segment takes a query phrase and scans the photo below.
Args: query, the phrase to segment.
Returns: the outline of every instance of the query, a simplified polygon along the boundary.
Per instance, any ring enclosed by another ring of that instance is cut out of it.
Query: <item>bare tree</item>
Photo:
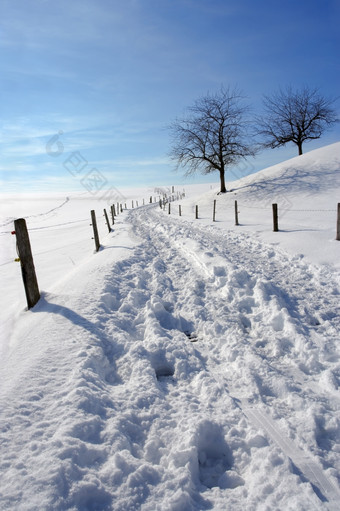
[[[209,94],[197,100],[192,107],[188,108],[188,113],[184,118],[175,120],[169,128],[172,139],[172,146],[170,155],[177,164],[177,168],[184,167],[188,176],[200,170],[204,175],[217,171],[220,176],[220,189],[221,193],[226,193],[225,178],[225,170],[250,155],[254,155],[254,150],[251,145],[246,142],[246,121],[244,117],[249,107],[243,105],[243,98],[238,90],[222,87],[220,91],[213,95]]]
[[[265,115],[257,119],[258,127],[257,131],[264,139],[263,147],[272,148],[283,146],[289,142],[295,143],[298,147],[299,155],[302,155],[302,145],[305,141],[319,139],[324,131],[337,121],[335,110],[332,107],[334,100],[327,99],[322,96],[317,89],[310,89],[306,86],[300,90],[294,91],[290,86],[284,90],[280,90],[270,96],[264,96],[263,100]]]

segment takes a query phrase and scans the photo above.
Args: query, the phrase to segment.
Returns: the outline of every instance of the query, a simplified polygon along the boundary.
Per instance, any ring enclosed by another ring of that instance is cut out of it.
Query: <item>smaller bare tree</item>
[[[337,122],[336,113],[333,107],[334,100],[327,99],[321,95],[317,89],[312,89],[305,87],[300,90],[294,91],[290,86],[284,90],[281,89],[270,96],[264,96],[263,102],[265,114],[261,117],[257,118],[258,127],[257,132],[264,138],[263,147],[272,148],[283,146],[289,142],[295,143],[298,147],[299,155],[302,155],[302,146],[305,141],[319,139],[324,131],[336,122]]]
[[[226,168],[238,163],[242,159],[255,154],[254,148],[248,143],[246,132],[247,123],[244,116],[248,108],[242,104],[243,98],[238,90],[222,87],[218,93],[202,97],[195,102],[193,106],[188,109],[188,115],[183,118],[174,121],[169,128],[172,139],[172,146],[170,155],[177,164],[177,168],[182,167],[186,168],[186,175],[193,174],[200,170],[204,175],[217,171],[220,177],[220,192],[226,193],[225,176]]]

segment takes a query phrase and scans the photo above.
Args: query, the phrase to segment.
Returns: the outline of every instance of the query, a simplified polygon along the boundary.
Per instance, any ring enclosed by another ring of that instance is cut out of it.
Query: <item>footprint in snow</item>
[[[192,342],[197,342],[198,340],[198,338],[196,334],[192,332],[188,331],[186,331],[184,332],[188,339]]]
[[[174,376],[174,372],[175,372],[173,367],[169,365],[162,365],[164,366],[159,366],[155,371],[156,377],[158,382],[163,390],[163,391],[168,392],[169,390],[169,385],[172,385],[176,383]]]
[[[162,365],[155,369],[156,377],[158,381],[163,381],[164,379],[171,378],[174,374],[174,369],[172,366],[168,365]]]
[[[198,430],[196,440],[197,446],[199,477],[202,484],[209,488],[219,487],[220,489],[233,488],[244,484],[244,481],[232,468],[234,462],[232,452],[224,438],[222,428],[217,424],[207,420],[201,423]]]

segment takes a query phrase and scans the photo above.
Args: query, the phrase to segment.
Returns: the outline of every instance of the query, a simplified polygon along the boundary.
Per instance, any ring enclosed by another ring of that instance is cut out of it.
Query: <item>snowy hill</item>
[[[188,218],[194,218],[194,205],[198,202],[200,221],[211,223],[212,216],[213,200],[217,198],[217,226],[235,230],[234,203],[237,199],[239,214],[239,225],[237,232],[251,232],[256,238],[280,246],[292,254],[299,254],[310,261],[321,264],[328,264],[340,269],[339,248],[336,238],[337,205],[340,201],[340,142],[320,149],[315,150],[234,182],[228,183],[230,192],[216,197],[217,186],[213,191],[191,201]],[[280,235],[272,232],[272,203],[278,203]],[[183,206],[183,211],[189,212]]]
[[[1,404],[0,510],[97,510],[188,511],[192,510],[339,509],[340,497],[340,373],[339,258],[340,242],[335,241],[336,207],[340,197],[340,142],[228,184],[233,191],[221,196],[208,185],[187,188],[185,200],[171,202],[171,212],[147,201],[153,190],[124,192],[129,209],[118,216],[110,235],[101,216],[107,202],[83,195],[64,197],[13,197],[2,200],[1,241],[2,322],[0,396]],[[32,310],[26,312],[19,265],[13,262],[16,255],[12,219],[26,215],[42,298]],[[95,254],[89,218],[90,208],[97,211],[102,250]],[[278,202],[280,232],[272,232],[271,203]],[[240,226],[234,226],[234,201],[238,201]],[[217,199],[216,222],[212,222],[212,200]],[[138,200],[140,207],[131,209],[131,200]],[[199,208],[199,220],[194,218],[196,204]]]

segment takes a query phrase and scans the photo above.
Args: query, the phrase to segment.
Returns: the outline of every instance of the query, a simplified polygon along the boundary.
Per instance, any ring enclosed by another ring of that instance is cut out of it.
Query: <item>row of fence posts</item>
[[[18,257],[16,261],[20,262],[22,276],[28,309],[34,307],[40,298],[40,294],[33,258],[29,236],[26,221],[23,217],[14,221],[14,231],[11,232],[12,235],[16,235],[16,239],[17,253]],[[91,224],[93,229],[96,253],[100,248],[100,244],[98,231],[95,211],[91,209]],[[111,228],[106,209],[104,209],[105,220],[108,227],[109,232],[111,232]],[[114,224],[115,206],[111,206],[112,218],[112,224]]]
[[[20,262],[28,309],[32,308],[40,300],[40,294],[34,265],[29,236],[25,219],[21,218],[14,221],[15,230],[11,233],[16,236],[18,259]],[[96,253],[100,248],[100,244],[95,211],[91,209],[91,224],[93,229]],[[278,219],[278,204],[272,204],[273,224],[273,232],[279,232]],[[168,213],[171,214],[171,202],[176,199],[173,195],[169,197],[163,196],[163,199],[159,199],[159,203],[161,208],[165,209],[166,202],[168,205]],[[118,203],[117,205],[111,205],[111,210],[112,226],[115,222],[115,218],[118,214],[123,212],[123,205]],[[337,203],[336,241],[340,241],[340,203]],[[237,200],[235,200],[234,208],[235,212],[235,226],[239,225]],[[104,209],[104,216],[110,234],[111,228],[108,215],[106,209]],[[214,200],[213,209],[213,221],[216,222],[216,200]],[[198,204],[195,207],[195,218],[198,219]],[[177,194],[177,198],[183,198],[186,194]],[[179,205],[179,216],[182,215],[181,205]],[[150,204],[154,201],[150,197]],[[136,204],[138,208],[138,200]],[[143,199],[143,206],[145,202]],[[133,200],[132,207],[134,207]],[[125,210],[127,208],[125,203]]]
[[[94,234],[93,238],[95,242],[95,247],[97,253],[100,248],[100,244],[98,231],[96,217],[95,210],[91,210],[91,224],[90,224],[93,228],[93,234]],[[112,227],[115,223],[115,217],[122,213],[123,213],[123,205],[121,203],[117,203],[110,206],[111,217],[112,221]],[[109,233],[112,231],[107,211],[104,207],[103,214]],[[124,209],[128,209],[125,202]]]
[[[278,228],[278,211],[277,204],[272,204],[273,212],[273,223],[274,227],[273,229],[276,233],[279,229]],[[239,221],[238,216],[239,213],[237,201],[236,199],[234,204],[235,220],[235,225],[237,226],[239,225]],[[212,219],[214,223],[216,220],[216,198],[213,203],[213,215]],[[199,219],[198,209],[198,205],[195,205],[195,219]],[[168,206],[168,214],[172,213],[171,212],[171,206],[169,201]],[[182,216],[182,208],[180,204],[179,207],[179,216]],[[162,201],[160,201],[160,206],[162,209]],[[164,205],[163,210],[165,207]]]
[[[93,227],[93,231],[94,235],[93,238],[95,242],[95,248],[97,253],[100,248],[100,244],[97,225],[95,210],[91,210],[91,224],[89,224]],[[111,217],[112,221],[112,227],[115,223],[115,217],[127,210],[127,204],[125,203],[123,209],[123,204],[118,203],[110,206]],[[108,214],[106,209],[104,207],[103,214],[108,230],[109,234],[112,231],[111,227]],[[136,207],[140,207],[138,201],[135,203],[133,199],[131,205],[133,210],[136,203]],[[149,203],[151,204],[157,200],[150,195]],[[143,205],[145,205],[145,199],[143,199]]]
[[[112,227],[115,223],[115,217],[127,210],[127,205],[128,204],[124,203],[124,209],[122,203],[112,204],[110,208],[112,223]],[[94,234],[93,238],[95,242],[95,247],[97,253],[100,248],[99,238],[95,211],[91,209],[91,220]],[[165,205],[168,200],[170,205],[170,200],[174,200],[185,197],[185,193],[181,193],[177,192],[177,196],[173,195],[175,194],[174,187],[172,187],[172,195],[168,196],[164,194],[162,199],[159,197],[159,202]],[[108,215],[105,208],[103,211],[109,234],[111,232],[111,228]],[[149,204],[157,203],[157,198],[150,195],[149,200]],[[139,207],[139,202],[132,200],[131,205],[132,209]],[[145,206],[145,199],[143,199],[142,205]]]
[[[28,309],[34,307],[40,298],[40,293],[38,285],[30,242],[26,221],[23,217],[14,221],[14,231],[12,231],[12,235],[16,235],[16,240],[18,257],[16,261],[20,262]],[[98,252],[100,248],[100,244],[96,216],[95,210],[91,210],[91,225],[93,229],[93,237],[95,244],[95,251]],[[112,226],[115,224],[115,217],[128,208],[126,202],[123,209],[123,204],[117,203],[110,206]],[[109,234],[112,231],[107,210],[104,208],[103,213]],[[157,200],[156,197],[150,196],[149,203],[151,204]],[[136,206],[134,202],[132,199],[132,208]],[[143,198],[143,205],[145,205],[145,201]],[[136,201],[136,205],[138,208],[138,201]],[[174,186],[172,190],[174,193]]]
[[[278,204],[273,202],[272,206],[273,228],[273,232],[279,232],[278,215]],[[340,202],[337,205],[337,213],[336,234],[336,240],[340,242]],[[237,200],[235,199],[234,204],[235,226],[239,226],[239,212]],[[213,216],[212,218],[214,223],[216,220],[216,198],[213,203]],[[199,219],[198,210],[198,205],[195,205],[195,219]],[[168,214],[172,213],[171,212],[170,201],[168,204]],[[182,208],[179,204],[179,216],[182,216]],[[160,201],[161,208],[162,206]]]

